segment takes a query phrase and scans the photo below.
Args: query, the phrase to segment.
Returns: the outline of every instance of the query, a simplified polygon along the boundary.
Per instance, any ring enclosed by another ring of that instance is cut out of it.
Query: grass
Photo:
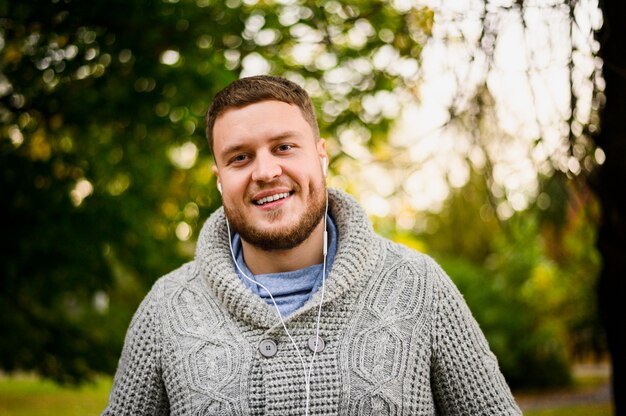
[[[536,400],[544,401],[540,409],[523,411],[525,416],[531,416],[613,416],[613,408],[612,403],[606,403],[589,401],[585,403],[579,400],[585,396],[606,385],[609,381],[608,369],[604,370],[600,367],[587,373],[574,371],[573,378],[573,385],[566,389],[520,392],[516,396],[521,405],[522,398],[534,398]],[[565,396],[570,395],[576,402],[575,396],[577,396],[579,402],[576,404],[567,404],[563,402]],[[550,404],[552,395],[554,402]]]
[[[56,415],[79,416],[99,415],[105,408],[112,381],[110,378],[100,378],[93,384],[77,387],[59,386],[49,381],[39,379],[32,376],[13,376],[0,378],[0,415],[7,416],[51,416]]]

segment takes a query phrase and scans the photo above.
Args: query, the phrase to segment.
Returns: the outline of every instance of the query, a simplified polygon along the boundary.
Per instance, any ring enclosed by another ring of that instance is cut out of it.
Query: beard
[[[233,230],[238,233],[243,240],[252,245],[265,251],[273,251],[288,250],[296,247],[303,243],[313,232],[325,215],[326,207],[326,190],[324,180],[321,185],[311,186],[308,196],[307,209],[295,223],[282,229],[268,230],[256,227],[240,210],[234,209],[224,204],[224,212]],[[278,219],[282,213],[283,209],[278,209],[267,214],[274,220]],[[300,188],[296,186],[294,189],[295,193],[299,192]]]

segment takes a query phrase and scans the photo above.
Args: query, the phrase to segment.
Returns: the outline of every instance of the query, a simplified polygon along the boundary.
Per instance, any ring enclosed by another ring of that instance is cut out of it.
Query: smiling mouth
[[[255,205],[261,206],[266,204],[272,202],[289,197],[292,194],[288,192],[284,192],[286,193],[280,193],[273,195],[267,196],[255,201],[253,201]]]

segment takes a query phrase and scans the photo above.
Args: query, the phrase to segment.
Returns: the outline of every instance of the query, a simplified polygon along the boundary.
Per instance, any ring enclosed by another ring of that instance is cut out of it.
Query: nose
[[[256,157],[254,169],[252,174],[252,178],[254,181],[265,182],[270,182],[281,176],[282,172],[281,166],[279,162],[273,155],[268,155],[260,154]]]

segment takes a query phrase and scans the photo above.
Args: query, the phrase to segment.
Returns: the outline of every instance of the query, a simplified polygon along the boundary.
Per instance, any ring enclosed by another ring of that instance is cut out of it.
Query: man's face
[[[283,250],[295,247],[306,240],[324,216],[326,194],[324,177],[320,159],[326,156],[324,140],[316,140],[311,127],[304,119],[299,107],[278,101],[264,101],[239,108],[229,109],[216,119],[213,132],[213,149],[216,160],[214,171],[222,187],[222,196],[225,213],[233,229],[240,234],[243,240],[265,250]]]

